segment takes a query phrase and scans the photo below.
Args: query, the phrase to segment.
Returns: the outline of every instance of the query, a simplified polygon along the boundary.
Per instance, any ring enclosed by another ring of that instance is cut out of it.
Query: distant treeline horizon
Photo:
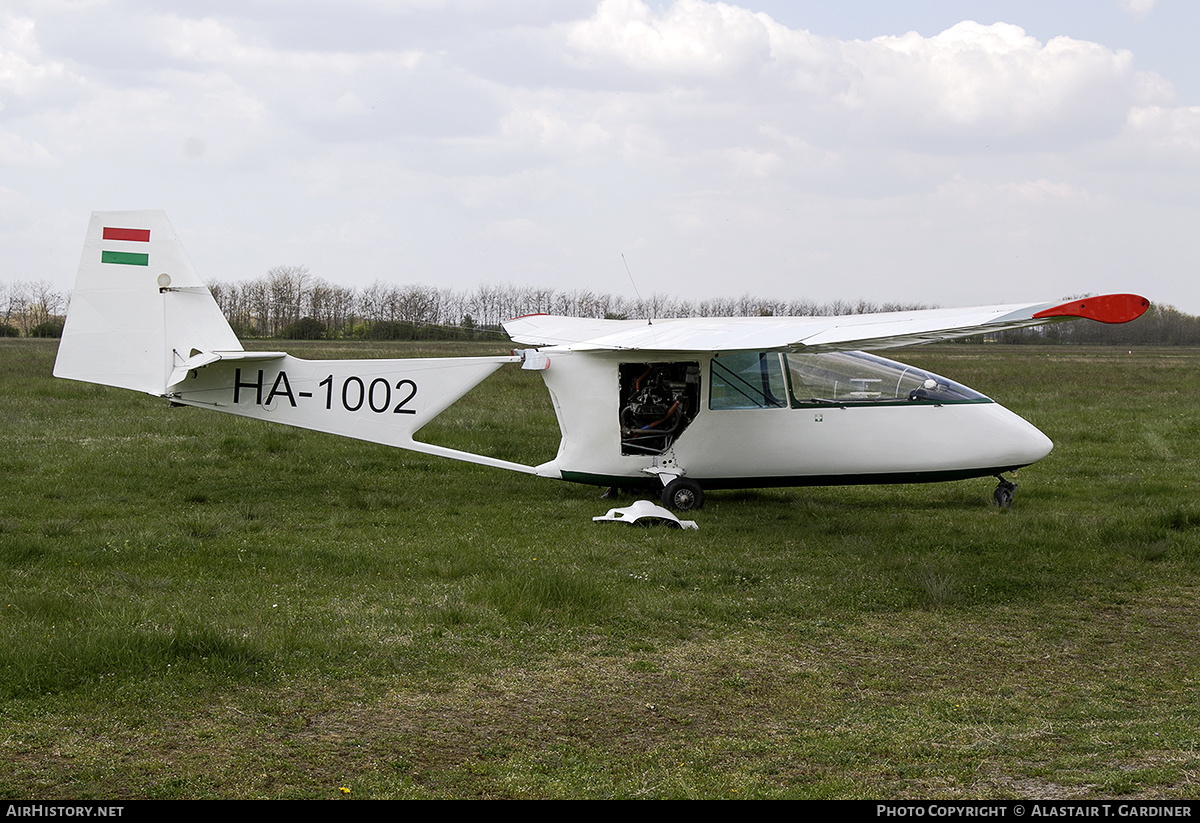
[[[379,281],[361,289],[342,286],[319,279],[302,266],[277,266],[260,278],[234,283],[213,280],[207,283],[212,295],[237,335],[243,338],[320,339],[444,339],[505,338],[500,324],[509,318],[538,313],[610,319],[765,316],[829,316],[935,308],[926,304],[877,303],[865,300],[816,301],[804,299],[786,301],[748,295],[692,301],[658,294],[642,300],[583,289],[564,291],[543,287],[485,284],[466,291],[415,284],[392,284]],[[1144,316],[1128,324],[1114,325],[1077,320],[965,339],[1009,344],[1200,345],[1200,319],[1166,305],[1152,305]],[[0,336],[60,336],[70,294],[55,290],[48,282],[0,282]]]

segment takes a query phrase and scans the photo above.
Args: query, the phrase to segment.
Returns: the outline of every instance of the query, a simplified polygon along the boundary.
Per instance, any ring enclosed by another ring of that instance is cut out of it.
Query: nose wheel
[[[993,492],[993,501],[998,508],[1003,509],[1011,509],[1017,486],[1016,482],[1007,480],[998,474],[997,477],[999,484]]]
[[[661,500],[664,506],[675,511],[691,511],[700,509],[704,502],[704,493],[699,484],[689,478],[679,477],[670,482],[663,490]]]

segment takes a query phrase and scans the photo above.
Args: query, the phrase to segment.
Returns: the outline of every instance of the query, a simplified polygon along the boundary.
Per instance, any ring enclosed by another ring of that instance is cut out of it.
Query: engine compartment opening
[[[700,407],[700,366],[697,361],[683,362],[627,363],[619,365],[619,417],[621,436],[621,454],[626,455],[657,455],[665,453],[694,419]]]

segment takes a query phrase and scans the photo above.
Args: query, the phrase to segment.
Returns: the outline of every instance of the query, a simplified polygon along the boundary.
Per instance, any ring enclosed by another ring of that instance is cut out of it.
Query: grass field
[[[992,479],[936,485],[710,492],[696,532],[592,523],[609,505],[594,490],[166,404],[152,397],[50,378],[55,341],[0,340],[0,796],[15,798],[877,797],[881,798],[1200,796],[1200,350],[932,346],[895,355],[984,391],[1043,429],[1057,444],[1049,458],[1021,472],[1013,510],[991,507]],[[553,456],[558,430],[538,375],[505,368],[440,420],[429,440],[529,462]],[[299,356],[351,357],[434,353],[416,345],[291,344]],[[490,353],[486,345],[457,344],[436,351]]]

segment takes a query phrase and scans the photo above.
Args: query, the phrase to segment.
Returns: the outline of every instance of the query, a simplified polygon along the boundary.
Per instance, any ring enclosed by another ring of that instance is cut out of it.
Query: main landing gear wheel
[[[1001,476],[997,475],[999,484],[993,493],[993,500],[996,506],[1002,509],[1010,509],[1012,505],[1017,486],[1016,482],[1006,480]]]
[[[700,485],[693,480],[680,477],[670,482],[664,489],[661,496],[661,502],[665,507],[678,511],[690,511],[702,508],[704,501],[704,494]]]

